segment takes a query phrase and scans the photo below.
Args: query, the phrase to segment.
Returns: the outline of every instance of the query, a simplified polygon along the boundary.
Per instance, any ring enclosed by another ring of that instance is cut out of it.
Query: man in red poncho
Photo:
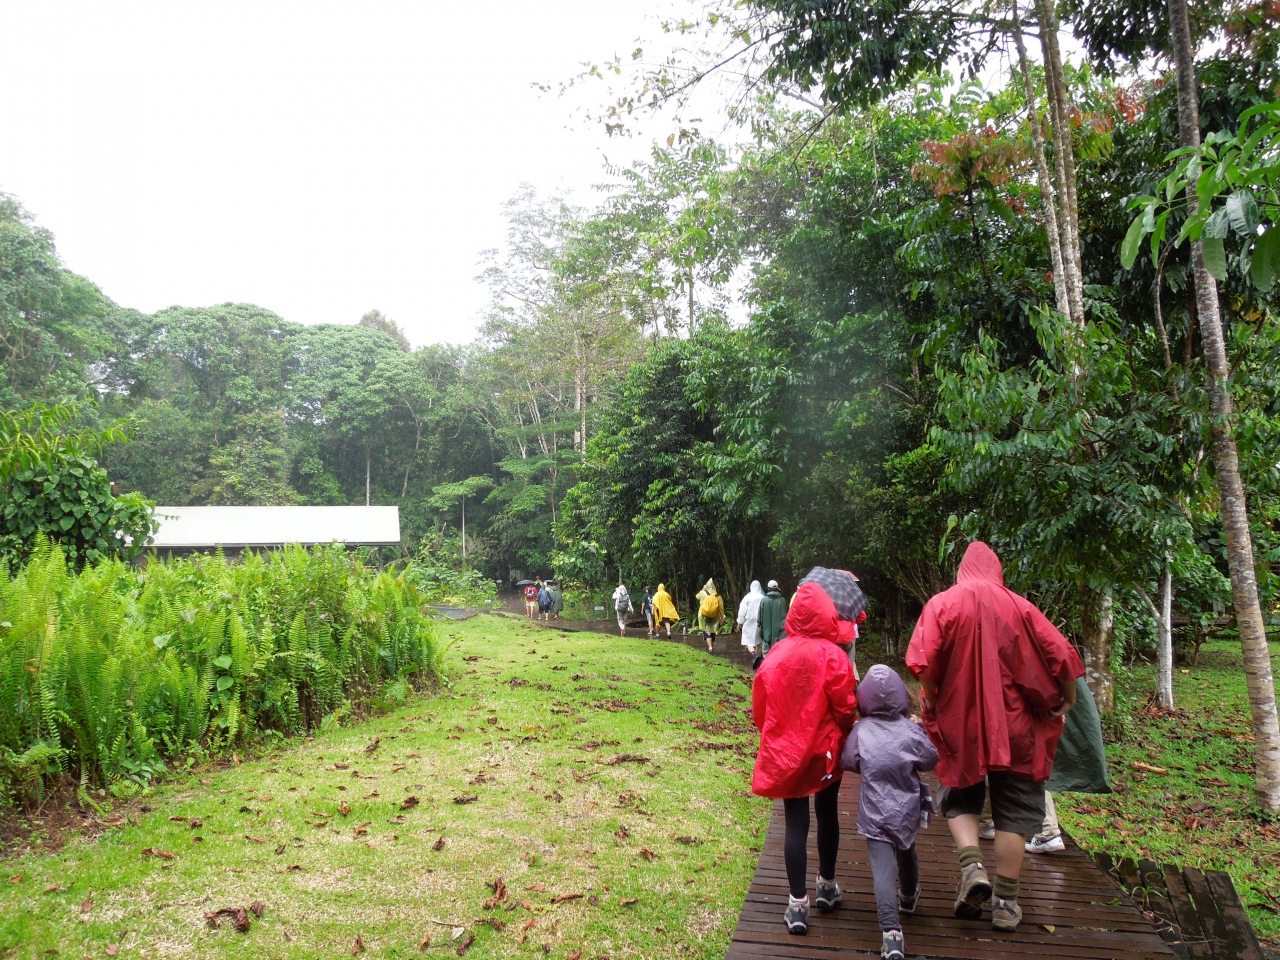
[[[1065,714],[1075,703],[1075,682],[1085,671],[1076,650],[1033,604],[1004,586],[1000,560],[986,544],[974,541],[964,554],[955,585],[927,602],[908,647],[906,665],[921,683],[923,723],[940,756],[937,772],[943,786],[940,805],[958,847],[962,873],[955,908],[956,917],[977,918],[993,892],[992,926],[1001,931],[1015,931],[1022,916],[1017,897],[1026,838],[1039,832],[1045,815],[1044,781],[1049,778]],[[989,786],[995,827],[996,881],[992,889],[979,846],[979,818]]]

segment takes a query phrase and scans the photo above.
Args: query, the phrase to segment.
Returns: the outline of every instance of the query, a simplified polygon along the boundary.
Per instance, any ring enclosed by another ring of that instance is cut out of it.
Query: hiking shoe
[[[996,830],[995,829],[994,824],[984,824],[980,827],[979,834],[980,839],[985,840],[994,840]]]
[[[1060,835],[1047,839],[1035,837],[1025,843],[1025,850],[1030,853],[1043,854],[1061,852],[1065,850],[1065,843]]]
[[[992,910],[992,926],[994,930],[1005,932],[1012,932],[1016,931],[1023,916],[1022,911],[1017,902],[995,897]]]
[[[764,657],[757,655],[754,659],[752,665],[752,669],[753,673],[757,671],[762,664]]]
[[[837,882],[825,880],[819,877],[817,881],[817,890],[814,903],[817,908],[825,913],[833,911],[842,899],[842,892]]]
[[[921,894],[921,888],[918,883],[916,890],[909,898],[899,894],[898,899],[898,906],[900,914],[911,915],[915,913]]]
[[[801,901],[791,900],[784,914],[784,920],[787,925],[789,933],[795,935],[806,935],[809,912],[808,897]]]
[[[900,929],[882,932],[882,947],[881,956],[882,960],[905,960],[905,949],[903,933]]]
[[[980,918],[986,901],[992,896],[993,888],[983,864],[977,863],[963,868],[961,881],[958,887],[958,896],[954,906],[954,914],[957,918],[968,919]]]

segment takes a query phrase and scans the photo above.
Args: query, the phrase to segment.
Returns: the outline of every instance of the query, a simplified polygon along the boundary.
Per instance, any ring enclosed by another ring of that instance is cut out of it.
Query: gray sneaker
[[[985,902],[991,897],[993,889],[983,864],[977,863],[963,868],[961,880],[958,889],[958,896],[954,906],[954,914],[957,918],[968,919],[976,919],[981,917]]]
[[[819,877],[817,880],[814,904],[818,909],[825,913],[831,912],[841,902],[842,893],[837,881],[828,881]]]
[[[882,931],[882,947],[881,956],[882,960],[905,960],[905,948],[903,934],[901,930]]]
[[[1017,902],[995,897],[992,910],[992,929],[1003,932],[1013,932],[1017,930],[1023,915],[1020,907]]]
[[[784,914],[784,920],[787,925],[789,933],[795,935],[806,935],[809,912],[809,905],[806,897],[805,901],[795,902],[789,902],[787,909]]]

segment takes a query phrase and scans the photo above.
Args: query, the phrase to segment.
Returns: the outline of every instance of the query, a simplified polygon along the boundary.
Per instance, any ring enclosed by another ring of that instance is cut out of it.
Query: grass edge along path
[[[390,714],[289,744],[273,755],[156,789],[149,813],[97,837],[73,841],[57,853],[10,858],[0,883],[0,954],[5,957],[82,956],[381,956],[722,957],[753,873],[772,805],[748,792],[755,743],[746,677],[738,668],[675,643],[554,631],[489,616],[440,626],[452,643],[444,661],[453,683]]]

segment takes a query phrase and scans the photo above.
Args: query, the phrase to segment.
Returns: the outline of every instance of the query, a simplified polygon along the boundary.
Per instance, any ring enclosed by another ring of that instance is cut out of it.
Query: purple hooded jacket
[[[897,673],[885,665],[873,665],[858,686],[856,696],[861,717],[852,729],[841,757],[842,768],[861,775],[857,831],[867,838],[892,843],[897,849],[906,850],[914,844],[921,824],[921,809],[934,810],[931,790],[920,779],[919,772],[932,770],[938,762],[938,754],[922,726],[909,719],[909,704],[906,687]]]

